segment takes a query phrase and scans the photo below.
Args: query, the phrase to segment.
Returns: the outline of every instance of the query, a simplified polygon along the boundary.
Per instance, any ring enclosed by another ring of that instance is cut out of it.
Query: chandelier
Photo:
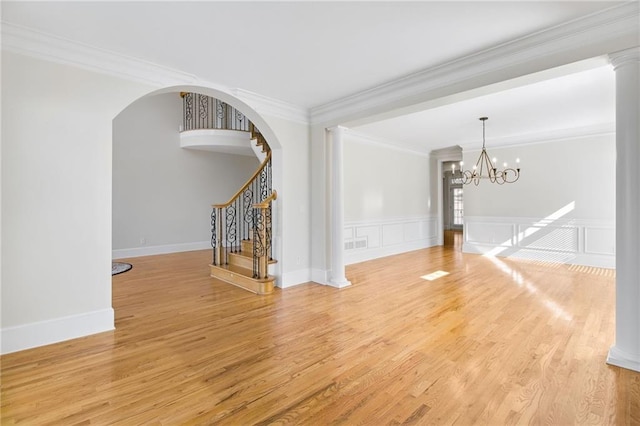
[[[487,179],[492,183],[502,184],[515,182],[519,179],[520,173],[519,162],[519,158],[516,159],[516,169],[508,168],[506,161],[503,165],[504,169],[499,171],[496,167],[497,160],[494,156],[492,160],[486,152],[485,143],[485,122],[489,117],[482,117],[478,119],[483,122],[483,144],[481,153],[477,161],[472,170],[463,170],[462,167],[464,163],[460,161],[460,172],[462,176],[462,183],[467,184],[473,183],[479,185],[481,179]],[[455,163],[451,168],[455,174]]]

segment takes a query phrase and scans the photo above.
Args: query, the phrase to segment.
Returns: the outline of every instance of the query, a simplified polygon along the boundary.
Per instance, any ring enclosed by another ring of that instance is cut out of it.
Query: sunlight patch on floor
[[[439,270],[432,273],[425,275],[421,276],[420,278],[430,281],[433,281],[444,276],[449,275],[449,272]]]

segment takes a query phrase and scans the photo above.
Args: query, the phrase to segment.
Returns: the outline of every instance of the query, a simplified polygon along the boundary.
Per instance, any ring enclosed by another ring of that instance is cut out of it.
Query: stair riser
[[[273,293],[275,277],[270,277],[266,279],[257,280],[211,265],[210,266],[211,277],[215,278],[233,285],[237,286],[254,293],[262,295]]]
[[[251,240],[242,240],[241,245],[243,253],[244,252],[249,253],[253,253],[253,241]]]
[[[238,254],[233,253],[229,253],[229,264],[233,265],[252,270],[253,268],[253,259],[249,257]]]

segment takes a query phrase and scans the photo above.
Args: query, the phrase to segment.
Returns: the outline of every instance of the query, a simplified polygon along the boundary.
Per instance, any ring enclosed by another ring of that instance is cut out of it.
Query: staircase
[[[211,243],[213,250],[213,260],[210,266],[210,276],[258,294],[268,294],[273,293],[275,278],[269,274],[269,265],[276,262],[272,256],[272,203],[277,199],[277,192],[272,189],[271,160],[271,151],[264,137],[251,122],[250,127],[251,138],[266,155],[264,160],[258,169],[242,188],[226,203],[212,205],[213,209],[211,216],[212,234]]]
[[[276,263],[272,256],[272,203],[277,199],[277,192],[272,189],[271,150],[265,138],[254,125],[239,111],[227,103],[205,95],[194,93],[180,92],[183,102],[183,121],[182,132],[206,129],[249,133],[253,151],[261,162],[260,166],[250,179],[244,184],[228,202],[221,204],[212,204],[211,229],[212,262],[210,266],[210,276],[258,294],[268,294],[273,292],[275,277],[269,275],[269,265]]]

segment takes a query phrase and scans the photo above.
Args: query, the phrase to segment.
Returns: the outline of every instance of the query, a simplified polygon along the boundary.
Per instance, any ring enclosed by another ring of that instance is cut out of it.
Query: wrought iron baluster
[[[183,97],[184,109],[184,129],[189,130],[193,129],[193,97],[194,97],[193,93],[188,93]]]
[[[268,208],[265,210],[266,224],[265,230],[267,238],[266,237],[267,247],[267,253],[264,254],[268,256],[269,261],[273,260],[272,251],[272,203],[270,203]]]
[[[217,266],[216,258],[217,244],[218,238],[217,234],[216,219],[217,213],[214,207],[211,214],[211,235],[212,257],[212,264]]]
[[[244,202],[243,210],[244,220],[243,225],[243,229],[245,233],[243,239],[249,239],[252,220],[252,214],[253,194],[252,185],[249,185],[243,194],[243,204]]]
[[[226,242],[227,244],[225,249],[227,253],[228,253],[230,249],[233,253],[233,246],[236,236],[237,231],[236,224],[237,215],[235,203],[231,203],[226,209]],[[228,264],[228,254],[225,259],[225,263]]]
[[[218,99],[197,93],[183,93],[183,130],[208,129],[218,129],[235,130],[251,132],[251,123],[244,114],[234,107]],[[251,137],[255,137],[260,132],[255,132]]]
[[[199,129],[203,129],[206,128],[207,118],[209,111],[209,96],[199,95]]]
[[[242,227],[242,225],[240,221],[242,213],[242,209],[240,205],[241,199],[239,196],[237,199],[236,197],[236,209],[238,217],[238,221],[237,230],[235,237],[234,243],[235,247],[235,251],[233,252],[239,252],[240,250],[240,238],[239,238]]]
[[[253,261],[253,277],[256,278],[258,277],[258,258],[257,254],[258,240],[258,222],[257,217],[259,209],[252,208],[253,224],[253,251],[252,255]]]

